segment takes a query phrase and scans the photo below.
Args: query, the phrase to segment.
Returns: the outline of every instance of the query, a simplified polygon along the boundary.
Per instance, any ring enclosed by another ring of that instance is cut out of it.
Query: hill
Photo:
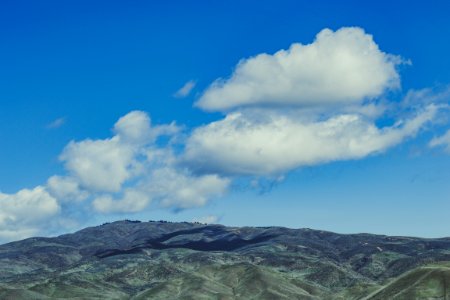
[[[0,245],[0,299],[256,299],[450,299],[450,238],[430,239],[364,234],[352,234],[346,235],[308,229],[293,229],[278,227],[230,227],[189,223],[119,221],[52,238],[32,238]]]

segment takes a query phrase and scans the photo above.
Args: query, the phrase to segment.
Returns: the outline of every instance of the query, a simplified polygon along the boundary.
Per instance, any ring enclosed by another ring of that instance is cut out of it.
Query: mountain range
[[[450,238],[431,239],[367,234],[342,234],[310,229],[292,229],[280,227],[227,227],[222,225],[185,222],[175,223],[164,221],[153,221],[145,222],[125,220],[87,228],[77,232],[50,238],[36,237],[0,245],[0,299],[224,299],[438,299],[450,299]]]

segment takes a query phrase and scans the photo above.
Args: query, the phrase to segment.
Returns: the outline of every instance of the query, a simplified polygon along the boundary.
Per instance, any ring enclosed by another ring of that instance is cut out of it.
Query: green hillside
[[[53,238],[33,238],[0,246],[0,299],[349,299],[450,299],[450,239],[428,239],[361,234],[345,235],[307,229],[292,229],[277,227],[245,227],[241,228],[188,223],[142,222],[121,221],[85,229],[75,233]]]

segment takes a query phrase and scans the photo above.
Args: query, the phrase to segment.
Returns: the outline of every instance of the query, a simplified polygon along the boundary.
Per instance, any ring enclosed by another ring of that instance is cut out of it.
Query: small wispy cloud
[[[49,129],[55,129],[59,128],[65,124],[67,120],[66,117],[62,117],[53,121],[46,125],[46,128]]]
[[[437,147],[442,147],[444,148],[446,152],[450,153],[450,130],[449,130],[443,135],[438,137],[434,137],[429,143],[428,145],[432,148]]]
[[[219,217],[215,215],[207,215],[209,216],[205,216],[198,218],[193,219],[193,222],[197,222],[207,224],[213,224],[218,222],[219,221]]]
[[[196,86],[196,82],[195,80],[191,80],[187,82],[178,90],[178,91],[174,93],[174,97],[179,98],[183,98],[188,96],[194,88]]]

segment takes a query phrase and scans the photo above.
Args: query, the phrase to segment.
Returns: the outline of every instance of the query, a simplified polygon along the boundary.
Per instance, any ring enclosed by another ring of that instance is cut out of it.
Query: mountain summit
[[[0,299],[238,299],[448,299],[450,295],[450,238],[430,239],[363,234],[343,234],[307,229],[293,229],[278,227],[229,227],[186,222],[176,223],[161,221],[140,222],[127,220],[110,223],[53,238],[32,238],[0,245]]]

